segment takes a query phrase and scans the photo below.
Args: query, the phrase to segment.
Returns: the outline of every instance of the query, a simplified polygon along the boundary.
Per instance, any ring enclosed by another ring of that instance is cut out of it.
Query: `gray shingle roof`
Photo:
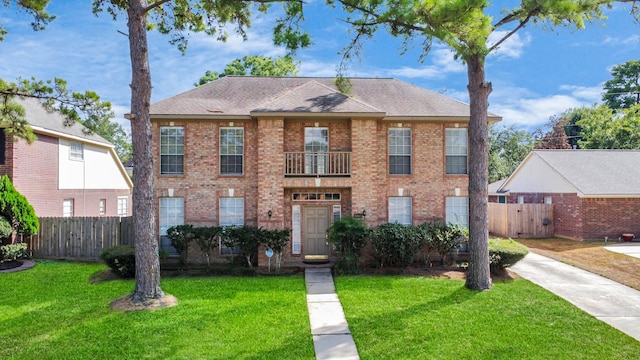
[[[57,111],[47,111],[42,105],[39,100],[32,98],[23,98],[17,97],[13,99],[25,109],[25,117],[32,127],[39,128],[49,131],[83,139],[89,141],[100,143],[111,146],[112,144],[102,137],[94,133],[90,134],[86,133],[87,128],[80,123],[76,123],[70,126],[64,126],[65,117]]]
[[[249,116],[256,113],[276,112],[281,113],[353,113],[386,115],[386,117],[457,118],[468,120],[470,110],[468,105],[442,95],[395,79],[385,78],[350,78],[352,86],[350,96],[339,93],[334,84],[334,78],[274,77],[256,77],[228,76],[152,104],[151,109],[152,116],[237,116]],[[498,115],[490,114],[491,120],[499,120]]]
[[[636,150],[535,150],[534,154],[538,156],[585,195],[623,195],[640,194],[640,151]]]

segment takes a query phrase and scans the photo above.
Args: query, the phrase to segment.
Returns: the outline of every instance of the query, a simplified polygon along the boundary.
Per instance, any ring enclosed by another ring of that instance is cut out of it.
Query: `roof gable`
[[[508,189],[513,192],[521,190],[512,188],[518,177],[529,176],[534,176],[543,181],[542,177],[549,177],[549,174],[540,174],[536,175],[528,174],[526,170],[535,159],[541,164],[545,165],[574,188],[579,196],[586,197],[605,196],[640,196],[640,151],[636,150],[533,150],[505,183],[501,188]]]

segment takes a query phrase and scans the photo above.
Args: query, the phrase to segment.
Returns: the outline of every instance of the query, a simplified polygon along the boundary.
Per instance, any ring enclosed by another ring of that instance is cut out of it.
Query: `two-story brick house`
[[[36,141],[30,144],[21,139],[14,139],[0,127],[0,175],[8,175],[17,190],[26,197],[39,217],[87,216],[129,216],[131,212],[131,202],[132,182],[118,158],[113,145],[95,133],[88,133],[86,128],[80,124],[64,126],[64,118],[60,113],[47,111],[37,99],[17,98],[15,100],[25,109],[25,118],[29,123],[37,137]]]
[[[214,225],[250,224],[270,228],[292,228],[292,239],[282,260],[287,263],[301,262],[306,255],[330,255],[330,247],[325,241],[326,229],[335,218],[357,214],[372,226],[387,222],[419,224],[436,218],[465,225],[468,221],[467,130],[469,105],[395,79],[351,78],[352,89],[347,96],[337,91],[332,78],[282,78],[229,76],[153,104],[151,110],[154,144],[155,192],[158,202],[158,224],[163,247],[168,248],[167,228],[177,224]],[[259,262],[264,265],[267,261],[261,251]],[[499,117],[491,114],[490,121],[499,121]],[[221,257],[230,250],[221,247]]]

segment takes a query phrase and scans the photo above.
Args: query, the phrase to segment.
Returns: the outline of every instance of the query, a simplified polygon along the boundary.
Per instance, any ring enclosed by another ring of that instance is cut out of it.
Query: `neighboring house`
[[[306,255],[331,255],[330,247],[326,242],[326,231],[332,221],[344,216],[360,216],[371,226],[389,222],[417,225],[434,219],[440,219],[466,226],[468,222],[468,137],[469,105],[394,79],[353,78],[349,96],[337,92],[332,78],[281,78],[228,76],[151,105],[151,116],[154,143],[155,193],[158,203],[158,222],[162,248],[171,250],[165,231],[173,225],[192,224],[199,226],[248,224],[274,229],[292,229],[292,239],[284,254],[283,261],[290,264],[301,262]],[[262,266],[268,261],[261,250],[258,261]],[[232,249],[220,247],[220,256],[231,253]],[[490,114],[490,122],[500,121],[500,117]]]
[[[507,178],[499,180],[488,185],[488,190],[489,202],[498,203],[507,203],[507,199],[509,196],[509,192],[504,190],[499,190],[504,182],[505,182]]]
[[[38,217],[89,216],[129,216],[131,212],[131,202],[132,184],[116,154],[112,144],[96,134],[88,134],[86,128],[78,123],[68,127],[63,124],[64,118],[60,113],[47,111],[37,99],[23,98],[15,98],[25,109],[25,117],[38,138],[32,145],[21,139],[15,141],[0,128],[0,175],[8,175],[18,191],[25,196],[34,208]]]
[[[610,238],[617,239],[624,233],[632,233],[640,237],[640,151],[630,150],[534,150],[527,156],[510,177],[503,182],[496,192],[507,192],[507,203],[545,203],[554,205],[554,216],[555,236],[581,240]]]

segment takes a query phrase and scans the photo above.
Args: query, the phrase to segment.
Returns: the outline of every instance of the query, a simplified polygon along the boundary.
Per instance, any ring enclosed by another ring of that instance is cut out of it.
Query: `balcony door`
[[[328,128],[324,127],[307,127],[305,130],[305,174],[326,174],[328,169]]]

